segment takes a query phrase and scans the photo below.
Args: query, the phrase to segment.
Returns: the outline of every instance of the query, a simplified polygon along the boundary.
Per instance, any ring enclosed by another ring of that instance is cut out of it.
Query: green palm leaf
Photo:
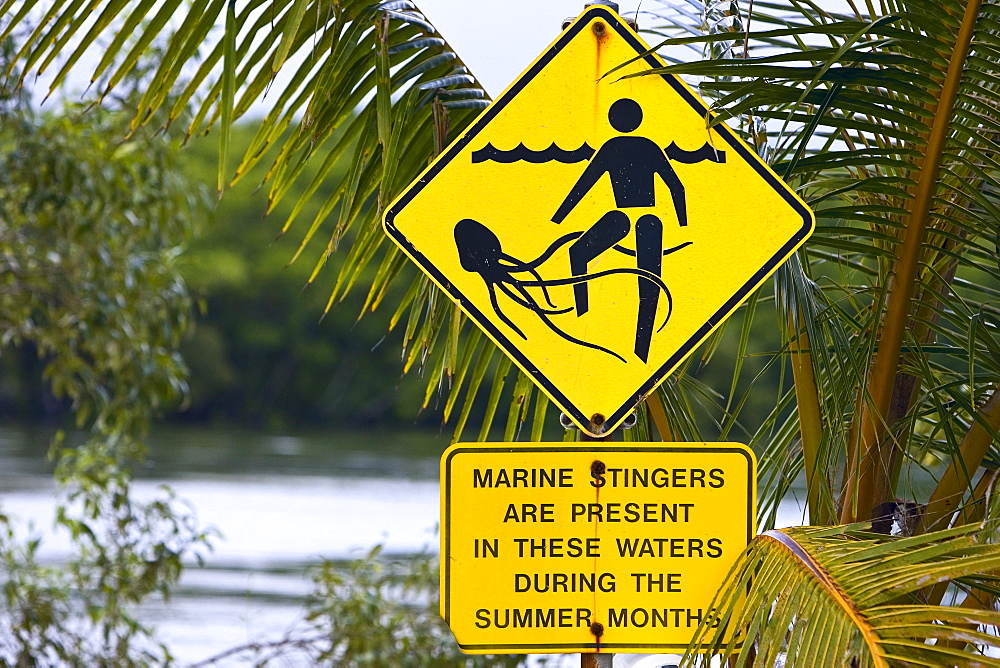
[[[752,16],[741,21],[753,29],[737,37],[726,31],[672,38],[665,44],[712,47],[721,58],[667,67],[667,71],[698,75],[703,93],[714,96],[723,116],[733,118],[781,174],[785,172],[816,212],[818,228],[797,265],[789,262],[775,277],[776,304],[786,343],[779,355],[807,358],[808,371],[793,364],[802,428],[773,431],[774,419],[751,429],[774,457],[761,457],[761,479],[770,486],[761,493],[763,518],[772,517],[789,479],[805,467],[814,518],[825,523],[840,492],[828,472],[846,460],[842,518],[866,518],[883,502],[909,497],[904,469],[919,469],[927,456],[953,459],[971,423],[981,424],[991,441],[997,430],[980,409],[996,381],[997,263],[997,113],[1000,103],[996,73],[999,41],[996,3],[953,2],[868,4],[875,16],[836,17],[811,6],[756,2]],[[984,458],[976,456],[966,463],[971,474]],[[938,495],[962,496],[953,486]],[[963,493],[972,492],[967,474]]]
[[[108,44],[92,76],[107,96],[150,44],[165,41],[160,63],[134,112],[133,128],[150,121],[166,106],[166,124],[172,123],[192,106],[188,137],[216,130],[220,133],[219,191],[261,166],[260,182],[269,188],[269,211],[282,200],[309,165],[319,165],[281,230],[282,235],[298,223],[310,197],[323,197],[318,213],[306,222],[294,261],[316,235],[327,235],[325,253],[309,259],[315,266],[311,281],[319,278],[332,253],[342,247],[347,252],[334,273],[328,309],[362,280],[369,292],[366,309],[377,307],[397,284],[415,282],[417,289],[405,292],[407,366],[427,373],[429,394],[443,390],[459,397],[465,376],[454,382],[456,355],[465,351],[464,316],[426,279],[418,278],[398,250],[380,232],[381,211],[488,102],[487,95],[450,46],[410,1],[254,0],[244,5],[218,0],[194,2],[175,31],[168,33],[169,19],[176,13],[177,3],[125,2],[27,2],[7,21],[0,20],[0,32],[7,33],[43,10],[58,21],[42,21],[27,39],[19,56],[27,66],[22,79],[45,70],[62,56],[66,61],[53,78],[52,91],[59,87],[89,47],[105,37]],[[272,106],[234,172],[227,162],[230,128],[265,94]],[[448,339],[450,352],[443,357],[433,350],[436,341]],[[194,61],[199,65],[188,81],[182,80],[183,65]],[[456,324],[448,337],[437,335],[444,322]],[[88,28],[86,19],[97,11],[100,19]],[[269,165],[259,165],[265,154],[276,156]],[[79,41],[67,58],[64,48]],[[373,264],[380,268],[372,276],[366,269]],[[352,167],[338,177],[345,161]]]
[[[724,330],[656,396],[661,410],[650,416],[671,438],[704,438],[704,430],[736,434],[776,455],[762,460],[764,518],[773,517],[791,479],[806,466],[815,518],[829,520],[839,492],[827,471],[845,459],[851,503],[846,515],[870,513],[856,489],[876,500],[897,496],[904,466],[918,467],[925,456],[953,458],[971,424],[993,425],[976,411],[999,376],[996,334],[998,275],[995,236],[1000,82],[994,70],[1000,43],[995,3],[886,3],[880,16],[834,16],[812,3],[757,2],[750,17],[722,2],[706,2],[704,9],[651,21],[650,32],[670,38],[667,46],[701,50],[710,60],[674,65],[669,71],[691,74],[776,169],[786,174],[817,211],[819,230],[796,264],[779,271],[774,301],[762,296],[738,333],[736,368],[726,394],[705,386],[698,377],[727,336]],[[225,157],[229,128],[266,92],[273,105],[231,178],[246,178],[266,154],[276,156],[259,177],[269,187],[271,206],[283,198],[308,164],[320,165],[281,231],[302,225],[297,257],[317,234],[327,236],[325,252],[311,260],[318,281],[333,251],[345,250],[333,276],[330,306],[361,282],[368,289],[367,310],[396,294],[394,323],[404,324],[405,368],[422,370],[428,379],[427,406],[441,392],[447,412],[466,425],[474,398],[493,365],[492,343],[469,339],[463,317],[385,241],[378,228],[379,212],[486,103],[485,94],[444,40],[410,2],[255,0],[239,7],[220,0],[195,1],[177,29],[167,35],[172,3],[60,0],[44,2],[3,3],[16,10],[0,28],[5,34],[36,15],[43,18],[24,45],[19,62],[44,71],[65,56],[52,84],[57,87],[88,48],[103,38],[109,43],[92,76],[106,95],[146,47],[165,38],[162,59],[134,113],[136,127],[165,109],[169,124],[192,104],[191,136],[220,126],[222,185],[230,180]],[[743,378],[754,319],[775,317],[786,340],[768,367],[785,373],[794,354],[812,368],[794,367],[799,409],[810,406],[808,437],[790,385],[780,386],[772,413],[756,424],[743,422],[753,377]],[[539,423],[524,431],[517,426],[546,412],[529,409],[534,395],[514,373],[507,383],[492,383],[485,415],[507,417],[506,434],[541,434]],[[914,271],[903,278],[896,262],[915,214],[924,218],[907,253]],[[323,199],[316,216],[300,221],[309,197]],[[885,387],[904,395],[890,412],[884,406]],[[932,157],[939,173],[917,189]],[[180,81],[184,64],[196,60],[199,66],[187,81]],[[340,160],[351,163],[341,179],[332,177]],[[867,362],[876,354],[889,356],[874,369]],[[891,344],[883,331],[891,323],[897,333]],[[892,296],[906,282],[903,300]],[[940,102],[947,82],[950,102]]]
[[[1000,554],[993,545],[980,543],[979,526],[961,527],[910,538],[893,538],[864,532],[862,524],[827,528],[807,527],[767,532],[756,538],[740,558],[713,604],[714,614],[698,630],[696,640],[707,655],[687,654],[686,665],[709,665],[711,656],[733,657],[734,665],[841,666],[995,666],[999,662],[982,654],[983,648],[1000,648],[1000,638],[979,628],[1000,626],[1000,613],[969,608],[929,605],[923,600],[928,587],[941,583],[956,583],[963,598],[992,588],[992,579],[977,575],[1000,567]]]
[[[870,459],[889,474],[859,484],[874,501],[887,496],[903,465],[929,453],[955,454],[962,437],[945,425],[976,422],[972,410],[998,378],[995,333],[997,180],[998,81],[993,64],[1000,49],[996,4],[891,3],[882,16],[837,17],[809,4],[756,3],[749,18],[721,2],[650,26],[673,45],[701,49],[711,60],[675,65],[670,71],[691,73],[773,165],[787,174],[816,209],[820,228],[796,267],[783,268],[776,279],[776,315],[787,341],[774,365],[783,367],[807,345],[813,390],[798,389],[813,396],[813,435],[805,440],[788,420],[791,396],[780,391],[779,409],[758,425],[740,423],[744,401],[733,394],[744,382],[739,361],[725,401],[686,380],[657,394],[673,413],[664,429],[687,439],[714,422],[720,435],[734,429],[775,451],[805,454],[764,460],[763,478],[786,481],[808,462],[814,506],[826,504],[825,519],[837,496],[831,477],[814,475],[847,455],[848,479],[855,480]],[[323,197],[319,212],[303,226],[298,255],[316,234],[327,235],[326,252],[312,260],[315,281],[337,248],[347,250],[333,281],[330,306],[362,280],[369,291],[367,309],[383,303],[393,284],[410,281],[394,321],[405,321],[406,367],[422,369],[429,381],[427,404],[440,391],[452,407],[477,374],[456,375],[457,359],[468,357],[462,319],[429,282],[418,278],[378,231],[379,211],[486,102],[485,94],[442,38],[410,2],[253,1],[239,8],[218,0],[196,2],[169,39],[133,123],[147,122],[171,98],[168,123],[194,103],[190,135],[220,125],[223,177],[228,130],[265,91],[274,104],[233,177],[244,178],[272,146],[277,156],[263,175],[273,207],[310,163],[321,165],[281,231],[299,224],[306,197]],[[134,58],[163,34],[173,11],[168,4],[58,1],[51,3],[24,2],[3,29],[8,32],[38,9],[55,20],[39,23],[20,53],[24,63],[43,70],[53,65],[58,51],[84,34],[53,81],[57,86],[87,47],[106,35],[111,41],[93,75],[106,93],[135,62]],[[911,218],[919,208],[927,219],[915,245],[918,270],[901,281],[895,261]],[[914,451],[878,440],[898,423],[931,430],[906,440]],[[498,405],[522,394],[513,380],[495,392],[486,414],[511,415]],[[941,178],[930,179],[918,206],[915,190],[931,155]],[[909,393],[891,416],[883,406],[886,386]],[[772,516],[785,482],[762,496],[765,516]],[[751,313],[737,343],[739,360],[748,353]],[[188,83],[179,82],[182,65],[200,56],[200,64]],[[873,373],[865,361],[878,351],[890,358]],[[707,364],[726,333],[720,331],[701,358]],[[891,301],[892,276],[911,296]],[[896,342],[888,345],[881,328],[895,322]],[[939,105],[944,83],[950,81],[953,103]],[[342,180],[331,178],[341,159],[351,163]],[[226,13],[225,31],[213,41],[213,28]],[[292,76],[281,89],[274,75],[286,69]],[[879,400],[867,379],[882,378]],[[942,399],[958,409],[938,411]],[[855,424],[859,407],[868,422]],[[970,50],[955,50],[961,38]],[[698,373],[699,364],[679,374]]]

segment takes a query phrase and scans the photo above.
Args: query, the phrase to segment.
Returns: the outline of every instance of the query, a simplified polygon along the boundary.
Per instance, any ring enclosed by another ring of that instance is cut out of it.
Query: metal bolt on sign
[[[603,6],[612,9],[614,12],[619,13],[619,4],[608,0],[597,0],[593,2],[584,3],[584,9],[594,6]],[[631,18],[624,16],[622,17],[625,21],[633,30],[638,31],[637,16],[638,12],[636,11]],[[571,24],[576,17],[568,17],[562,21],[561,29],[563,30]],[[597,34],[596,29],[594,34]]]
[[[560,413],[559,418],[560,425],[567,431],[579,428],[572,422],[571,418],[564,413]],[[623,429],[631,429],[637,424],[637,414],[633,412],[625,418],[620,427]],[[594,415],[591,419],[592,424],[596,425],[603,424],[603,420],[598,421],[594,419],[595,417],[599,418],[604,416]]]

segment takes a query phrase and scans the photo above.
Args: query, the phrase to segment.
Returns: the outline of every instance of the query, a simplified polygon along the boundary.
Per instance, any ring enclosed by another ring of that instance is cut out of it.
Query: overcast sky
[[[566,18],[581,13],[585,4],[583,0],[433,0],[417,0],[418,6],[460,55],[493,98],[498,95],[560,34],[562,21]],[[635,2],[621,5],[621,11],[635,11]]]
[[[560,33],[563,19],[582,13],[586,1],[580,0],[414,0],[419,7],[460,55],[492,97],[498,96]],[[632,16],[638,9],[666,11],[667,4],[661,0],[629,0],[620,3],[619,14]],[[847,0],[816,0],[817,5],[828,11],[850,13]],[[673,0],[678,6],[687,4],[686,0]],[[739,4],[744,11],[749,3],[745,1]],[[639,22],[643,27],[643,17],[640,13]]]

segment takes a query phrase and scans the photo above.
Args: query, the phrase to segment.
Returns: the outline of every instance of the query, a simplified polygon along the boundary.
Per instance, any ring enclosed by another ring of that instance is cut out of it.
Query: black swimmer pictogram
[[[488,144],[471,155],[474,163],[493,161],[507,164],[523,160],[535,164],[553,161],[569,164],[587,161],[587,165],[552,217],[552,222],[561,223],[606,173],[610,178],[616,205],[585,231],[561,236],[538,258],[527,263],[501,252],[499,239],[483,225],[470,219],[461,220],[455,227],[455,237],[463,268],[480,275],[488,286],[492,306],[502,320],[524,338],[523,334],[499,308],[494,287],[498,287],[516,303],[535,312],[550,328],[564,338],[580,345],[604,351],[624,361],[621,355],[600,346],[574,338],[557,327],[548,316],[566,313],[574,309],[558,309],[549,298],[547,287],[572,284],[577,317],[589,311],[587,282],[613,273],[634,273],[638,278],[638,306],[634,352],[643,362],[647,362],[661,292],[666,296],[668,304],[667,320],[673,311],[670,293],[662,278],[662,258],[691,244],[687,242],[671,248],[663,249],[663,223],[655,213],[642,213],[635,222],[635,251],[619,244],[629,233],[633,224],[625,210],[656,207],[655,180],[657,175],[668,188],[679,227],[688,225],[684,187],[671,165],[670,160],[688,164],[705,161],[725,163],[725,152],[706,144],[695,151],[684,151],[673,143],[663,149],[649,138],[630,134],[638,129],[644,119],[641,105],[628,97],[612,103],[608,113],[609,124],[621,135],[610,138],[595,151],[586,142],[576,149],[567,150],[553,144],[539,151],[532,151],[521,144],[506,152]],[[569,250],[571,278],[542,281],[536,270],[557,248],[571,242]],[[636,269],[619,269],[588,274],[588,265],[610,249],[636,258]],[[524,289],[529,286],[541,287],[550,309],[543,308]],[[515,280],[516,273],[532,273],[534,280]]]

